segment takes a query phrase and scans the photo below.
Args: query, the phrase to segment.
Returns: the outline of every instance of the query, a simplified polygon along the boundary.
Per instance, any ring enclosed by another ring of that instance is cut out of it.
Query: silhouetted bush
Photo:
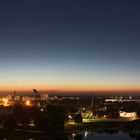
[[[37,114],[34,120],[35,126],[40,129],[47,132],[48,130],[48,132],[63,131],[64,129],[65,113],[65,111],[61,108],[57,106],[48,105],[45,112],[42,112],[38,113],[38,116]]]
[[[39,129],[43,131],[48,131],[48,123],[47,118],[43,115],[39,114],[35,116],[34,121],[35,126]]]
[[[75,117],[74,119],[75,123],[82,123],[82,117],[81,113],[78,113]]]
[[[82,134],[78,134],[75,136],[75,140],[82,140],[83,137]]]

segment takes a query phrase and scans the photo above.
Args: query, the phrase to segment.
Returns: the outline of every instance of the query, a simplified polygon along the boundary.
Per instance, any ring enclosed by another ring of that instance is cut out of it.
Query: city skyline
[[[140,8],[139,10],[140,1],[122,0],[113,1],[109,0],[105,1],[101,0],[97,1],[83,0],[72,1],[56,0],[45,1],[33,0],[28,0],[20,1],[14,0],[16,1],[3,1],[0,5],[0,16],[1,20],[0,27],[0,91],[12,91],[16,90],[23,91],[29,91],[35,88],[42,90],[74,91],[81,92],[79,91],[112,92],[140,92],[140,54]]]

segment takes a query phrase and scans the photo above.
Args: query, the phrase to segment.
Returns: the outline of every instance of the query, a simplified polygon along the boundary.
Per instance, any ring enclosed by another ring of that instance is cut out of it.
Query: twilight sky
[[[139,0],[62,0],[1,0],[0,3],[0,90],[29,90],[33,88],[48,90],[70,90],[101,91],[116,90],[114,91],[131,90],[140,91],[140,4]]]

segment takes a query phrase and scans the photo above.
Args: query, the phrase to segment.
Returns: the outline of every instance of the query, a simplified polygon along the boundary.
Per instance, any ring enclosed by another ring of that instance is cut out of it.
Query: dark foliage
[[[48,130],[48,132],[53,131],[51,132],[59,131],[63,131],[64,129],[65,113],[64,109],[61,108],[57,106],[48,105],[46,109],[46,111],[38,113],[35,117],[35,120],[34,120],[36,127],[42,130],[47,132]]]
[[[9,130],[13,130],[16,126],[17,125],[16,120],[16,119],[13,115],[10,115],[6,116],[2,123],[2,126],[7,129]]]
[[[81,113],[78,113],[75,117],[74,119],[75,123],[82,123],[82,117]]]

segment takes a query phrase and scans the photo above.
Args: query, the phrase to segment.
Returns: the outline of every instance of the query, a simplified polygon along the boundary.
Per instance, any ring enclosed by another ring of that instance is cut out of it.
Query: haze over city
[[[38,0],[10,1],[5,0],[0,2],[0,91],[30,91],[34,88],[45,91],[49,90],[50,91],[56,90],[61,91],[78,91],[109,92],[135,92],[140,93],[140,37],[140,14],[139,1],[123,0],[108,1],[102,0],[95,1],[89,0],[72,0],[68,1],[62,0],[52,0],[42,1]]]

